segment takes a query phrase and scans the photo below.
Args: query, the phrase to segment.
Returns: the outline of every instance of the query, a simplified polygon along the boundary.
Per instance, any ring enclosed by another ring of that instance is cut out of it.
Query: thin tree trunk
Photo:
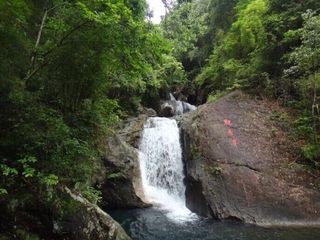
[[[89,20],[86,21],[81,23],[73,28],[65,35],[60,39],[58,43],[57,43],[45,53],[41,56],[44,57],[44,58],[58,48],[63,45],[64,41],[69,37],[75,32],[79,29],[86,24],[90,22]],[[38,67],[31,69],[30,70],[25,78],[26,82],[27,81],[32,77],[45,66],[48,64],[45,62],[41,64]]]
[[[312,110],[313,122],[314,132],[315,130],[314,136],[314,140],[317,144],[318,141],[317,134],[318,127],[317,126],[319,119],[319,106],[317,100],[317,85],[316,81],[317,75],[315,64],[316,66],[315,61],[313,57],[313,77],[312,75],[313,81],[313,99]]]
[[[36,42],[32,53],[29,70],[28,71],[26,75],[25,79],[29,79],[28,75],[29,76],[34,70],[34,68],[36,61],[36,57],[37,53],[36,53],[40,43],[42,34],[46,19],[47,19],[48,14],[48,10],[47,6],[46,6],[39,29],[37,36]]]

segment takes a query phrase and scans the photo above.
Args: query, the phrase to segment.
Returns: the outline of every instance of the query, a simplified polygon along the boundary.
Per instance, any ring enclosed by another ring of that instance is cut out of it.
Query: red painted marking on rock
[[[234,135],[233,130],[232,129],[228,129],[227,133],[229,137],[233,137]]]
[[[231,120],[227,119],[224,119],[224,125],[227,126],[231,126],[232,125]]]
[[[225,124],[223,125],[228,127],[227,134],[227,136],[231,138],[230,143],[231,145],[236,146],[239,144],[238,140],[237,140],[235,135],[233,131],[230,127],[231,127],[232,123],[230,119],[224,119],[223,123]]]
[[[236,146],[238,145],[238,141],[236,139],[232,139],[231,141],[231,145]]]

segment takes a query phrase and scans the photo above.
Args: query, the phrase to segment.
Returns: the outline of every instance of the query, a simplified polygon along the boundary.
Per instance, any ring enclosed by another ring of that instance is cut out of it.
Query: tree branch
[[[47,57],[50,54],[56,49],[63,45],[64,41],[68,39],[71,35],[82,27],[86,24],[90,22],[90,19],[79,24],[74,27],[63,36],[55,45],[42,55],[43,57]],[[25,77],[25,81],[27,81],[32,77],[45,66],[48,64],[45,62],[41,64],[36,68],[31,68],[28,72],[27,76]]]
[[[65,35],[51,48],[43,54],[43,57],[45,57],[55,50],[56,49],[63,45],[64,41],[69,37],[75,32],[85,25],[86,24],[90,22],[90,20],[86,20],[88,21],[85,21],[77,25],[73,28]]]

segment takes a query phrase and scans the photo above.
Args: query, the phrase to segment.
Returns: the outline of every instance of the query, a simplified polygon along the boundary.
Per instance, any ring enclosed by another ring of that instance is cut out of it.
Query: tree
[[[303,13],[304,25],[301,31],[301,45],[294,50],[290,55],[290,60],[294,65],[284,72],[287,75],[297,74],[298,70],[303,79],[307,79],[307,82],[303,83],[308,90],[312,88],[312,105],[311,110],[314,121],[313,120],[314,129],[316,130],[320,119],[319,100],[318,92],[320,87],[320,26],[320,16],[315,14],[312,10],[308,10],[304,15]],[[310,96],[307,92],[306,99]]]

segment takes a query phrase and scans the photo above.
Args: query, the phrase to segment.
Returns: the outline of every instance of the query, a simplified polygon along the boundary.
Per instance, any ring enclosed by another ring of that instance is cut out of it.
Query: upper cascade
[[[169,96],[169,100],[167,100],[163,101],[160,108],[161,108],[159,115],[162,117],[170,117],[180,115],[184,113],[189,112],[196,110],[196,106],[190,104],[184,101],[180,101],[175,98],[171,92]]]

